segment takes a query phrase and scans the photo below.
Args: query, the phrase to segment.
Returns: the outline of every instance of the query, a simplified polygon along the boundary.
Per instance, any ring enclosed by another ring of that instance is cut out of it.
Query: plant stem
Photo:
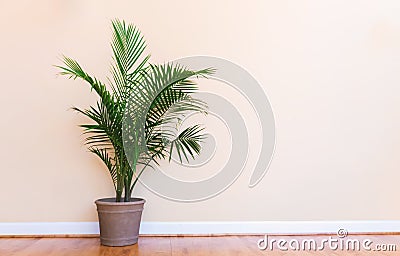
[[[117,179],[116,197],[116,202],[121,202],[122,200],[123,184],[124,186],[123,181],[120,180],[122,179]]]
[[[117,189],[116,194],[116,202],[121,202],[122,196],[122,191],[118,191]]]
[[[125,189],[124,187],[125,195],[124,200],[125,202],[129,202],[131,198],[130,187],[130,185],[128,180],[126,177],[125,182]]]
[[[146,166],[147,168],[148,164],[146,164],[146,165],[140,172],[135,179],[135,180],[132,185],[130,189],[130,193],[132,193],[133,189],[134,188],[136,184],[139,179],[139,178],[143,172]]]

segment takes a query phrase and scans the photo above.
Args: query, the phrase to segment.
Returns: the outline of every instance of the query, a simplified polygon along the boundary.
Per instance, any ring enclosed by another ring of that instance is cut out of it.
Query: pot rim
[[[113,197],[109,197],[107,198],[101,198],[96,200],[95,203],[97,205],[134,205],[143,204],[147,201],[145,199],[141,198],[131,198],[131,201],[129,202],[116,202],[115,199],[117,198]]]

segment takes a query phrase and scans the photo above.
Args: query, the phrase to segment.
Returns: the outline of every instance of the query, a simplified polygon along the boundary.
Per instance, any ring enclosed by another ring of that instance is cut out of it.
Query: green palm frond
[[[110,156],[107,149],[101,149],[93,147],[90,147],[89,150],[100,158],[104,163],[107,167],[110,173],[114,186],[115,188],[116,186],[118,177],[117,174],[117,169],[115,164],[115,160]]]
[[[152,65],[148,72],[142,72],[143,81],[135,87],[131,94],[130,103],[147,108],[151,108],[156,104],[156,99],[165,91],[173,89],[183,91],[181,92],[190,93],[195,92],[198,88],[197,84],[189,79],[192,78],[206,77],[208,75],[212,74],[213,70],[211,69],[206,69],[195,71],[190,70],[177,64],[168,63],[161,65]],[[148,109],[143,109],[146,113]]]
[[[184,98],[188,103],[189,99],[186,95],[198,90],[197,84],[190,80],[190,78],[200,77],[204,77],[212,73],[212,69],[207,69],[196,71],[189,70],[179,65],[174,65],[169,63],[167,64],[151,66],[151,71],[143,73],[143,81],[132,92],[128,105],[131,107],[134,113],[141,113],[138,115],[143,123],[146,120],[153,123],[157,123],[171,107],[179,101],[182,101],[181,107],[184,102]],[[201,102],[193,100],[191,108],[199,108],[199,111],[205,110],[203,104],[198,104]]]
[[[181,162],[183,161],[182,156],[184,156],[187,162],[189,159],[189,154],[194,160],[196,155],[200,154],[201,147],[200,143],[204,140],[205,136],[201,133],[204,129],[199,125],[195,125],[189,127],[184,130],[178,135],[176,139],[170,142],[170,148],[169,159],[171,160],[173,150],[175,149],[178,154],[179,158]]]
[[[184,114],[190,112],[200,112],[207,113],[207,104],[201,100],[193,98],[188,94],[176,89],[171,88],[163,91],[154,101],[151,108],[149,109],[146,120],[149,127],[160,125],[171,120],[171,119],[175,119]]]
[[[132,97],[135,106],[140,106],[135,112],[146,113],[138,116],[146,116],[145,121],[145,137],[147,149],[156,158],[167,158],[170,153],[164,141],[171,141],[175,138],[177,128],[176,124],[187,115],[197,112],[200,113],[206,113],[207,109],[207,104],[200,100],[194,98],[190,95],[198,89],[197,84],[190,79],[197,77],[203,77],[212,73],[212,69],[207,69],[196,71],[189,70],[179,65],[167,64],[162,65],[152,65],[150,73],[147,73],[140,91]],[[193,156],[193,148],[189,146],[180,148],[180,146],[192,144],[195,149],[199,148],[190,141],[181,143],[178,141],[171,146],[176,146],[185,155],[189,154]],[[186,137],[180,137],[184,140]]]
[[[146,56],[139,64],[138,61],[142,55],[146,47],[144,39],[139,30],[131,24],[126,25],[124,21],[115,20],[112,22],[113,30],[113,36],[111,46],[113,51],[113,55],[114,64],[111,69],[114,81],[113,88],[114,95],[118,95],[120,99],[125,100],[129,95],[130,87],[136,84],[140,78],[138,75],[144,67],[150,56]]]
[[[86,116],[95,122],[92,124],[87,124],[79,125],[85,130],[85,134],[91,134],[86,139],[86,144],[97,147],[101,146],[105,146],[122,147],[123,145],[121,137],[122,135],[122,114],[114,104],[106,104],[112,106],[108,108],[101,101],[97,103],[97,108],[91,106],[90,109],[84,110],[74,107],[73,109]]]
[[[91,88],[91,89],[95,90],[99,97],[105,102],[110,102],[114,101],[114,97],[109,92],[104,84],[94,77],[92,77],[84,71],[77,61],[65,56],[63,56],[63,60],[62,60],[65,66],[55,66],[63,70],[58,74],[67,76],[71,79],[81,78],[85,81],[90,84]]]

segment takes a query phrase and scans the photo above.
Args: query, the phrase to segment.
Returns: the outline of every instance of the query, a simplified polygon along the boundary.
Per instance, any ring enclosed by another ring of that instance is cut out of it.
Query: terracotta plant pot
[[[115,202],[115,198],[105,198],[94,201],[97,206],[100,231],[100,240],[102,245],[111,246],[122,246],[131,245],[137,243],[138,239],[141,217],[145,201],[144,199],[138,198],[132,198],[130,202]]]

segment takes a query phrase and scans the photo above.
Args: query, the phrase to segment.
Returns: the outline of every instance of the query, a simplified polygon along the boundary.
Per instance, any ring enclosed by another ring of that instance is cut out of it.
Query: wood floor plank
[[[138,244],[124,247],[111,247],[101,246],[98,238],[0,238],[0,256],[70,256],[146,256],[150,255],[163,256],[183,256],[187,255],[194,256],[236,256],[240,255],[253,256],[266,255],[270,256],[297,255],[330,255],[334,256],[349,255],[384,255],[382,256],[400,255],[400,235],[361,235],[357,236],[349,236],[348,239],[358,239],[361,241],[365,239],[369,239],[373,242],[372,247],[377,244],[389,244],[396,245],[398,251],[366,251],[361,249],[360,251],[332,250],[326,246],[324,251],[315,250],[297,251],[290,250],[286,251],[279,250],[276,245],[273,251],[269,248],[265,250],[260,250],[257,245],[258,240],[264,236],[226,236],[204,237],[181,237],[177,236],[173,237],[140,237]],[[317,236],[271,236],[268,238],[277,240],[282,239],[288,241],[295,239],[302,241],[305,239],[314,239],[317,243],[321,243],[323,239],[329,238],[329,235],[326,236],[321,235]]]
[[[184,255],[197,256],[210,255],[210,253],[205,238],[200,240],[195,238],[196,237],[171,237],[171,255]]]
[[[170,237],[147,237],[145,238],[140,238],[138,244],[136,245],[138,248],[138,255],[143,256],[150,256],[154,255],[161,256],[168,256],[172,255],[171,252],[171,244]]]
[[[22,250],[26,248],[32,247],[36,242],[40,240],[40,238],[24,238],[22,239],[0,239],[0,255],[13,255],[20,252]]]

